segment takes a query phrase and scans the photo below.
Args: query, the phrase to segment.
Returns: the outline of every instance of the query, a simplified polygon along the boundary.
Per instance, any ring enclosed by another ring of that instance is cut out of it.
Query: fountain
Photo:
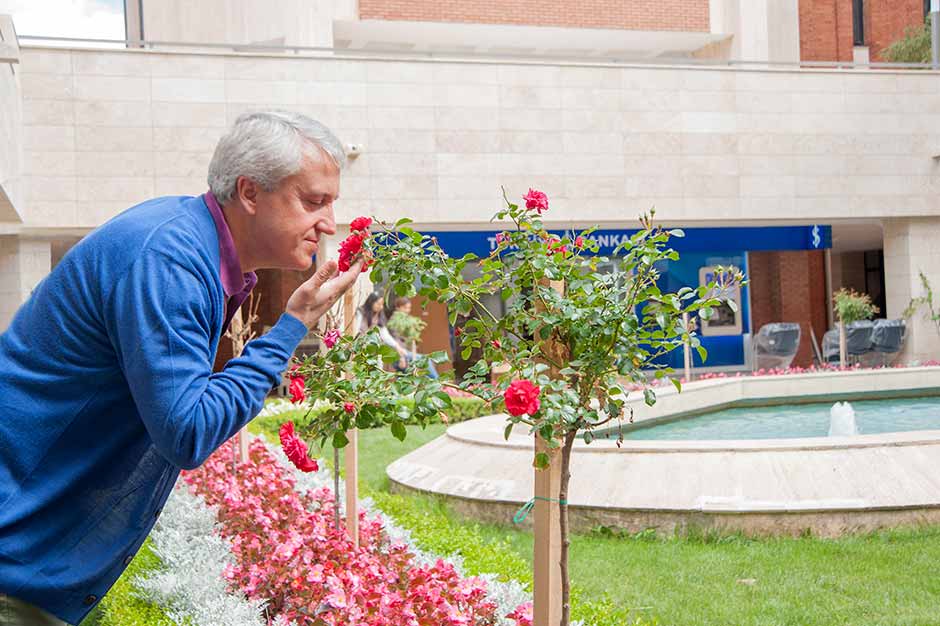
[[[849,402],[838,402],[832,406],[830,413],[830,426],[828,435],[831,437],[836,436],[850,436],[859,434],[856,423],[854,410]]]

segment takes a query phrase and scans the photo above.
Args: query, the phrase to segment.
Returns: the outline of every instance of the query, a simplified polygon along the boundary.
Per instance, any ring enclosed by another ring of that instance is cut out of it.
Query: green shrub
[[[903,36],[884,49],[883,56],[888,62],[909,63],[931,63],[931,46],[930,17],[928,16],[925,24],[906,28]]]
[[[872,304],[870,297],[866,294],[860,294],[850,289],[843,288],[833,294],[834,310],[839,321],[847,324],[858,321],[868,319],[880,311],[878,307]]]
[[[426,322],[415,316],[406,313],[402,311],[395,311],[387,323],[387,328],[392,334],[409,343],[418,341],[423,331],[426,326]]]

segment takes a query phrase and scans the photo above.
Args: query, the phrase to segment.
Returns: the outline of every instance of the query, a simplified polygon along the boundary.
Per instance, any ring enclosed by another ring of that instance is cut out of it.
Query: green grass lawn
[[[663,538],[592,535],[573,537],[571,552],[572,582],[584,592],[585,601],[607,597],[664,626],[915,626],[940,625],[940,527],[927,527],[830,540],[811,538],[750,540],[740,536]],[[409,426],[406,441],[398,442],[386,431],[360,432],[360,486],[364,493],[387,491],[386,465],[444,432],[444,425],[433,425],[424,430]],[[532,534],[515,528],[476,524],[458,519],[437,497],[408,496],[410,509],[445,515],[454,529],[470,528],[489,542],[500,543],[517,558],[531,562]],[[332,459],[332,450],[323,450],[324,458]]]

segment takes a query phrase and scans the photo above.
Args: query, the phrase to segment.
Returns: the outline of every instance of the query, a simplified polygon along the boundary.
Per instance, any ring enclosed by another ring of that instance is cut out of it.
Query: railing
[[[589,56],[584,55],[518,54],[456,51],[405,51],[393,49],[372,48],[365,50],[319,46],[309,46],[176,42],[54,37],[21,35],[20,42],[40,47],[44,44],[58,44],[64,47],[90,44],[107,48],[157,50],[167,51],[180,50],[210,50],[224,52],[266,54],[285,54],[350,58],[392,58],[404,60],[473,61],[489,62],[515,61],[587,64],[622,65],[727,67],[789,69],[915,69],[919,70],[932,69],[931,63],[909,63],[877,62],[861,63],[845,61],[805,61],[791,62],[682,57],[663,57],[649,58],[605,55]]]

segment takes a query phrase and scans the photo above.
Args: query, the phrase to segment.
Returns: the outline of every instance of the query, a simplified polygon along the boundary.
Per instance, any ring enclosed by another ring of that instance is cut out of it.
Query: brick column
[[[900,318],[912,298],[923,295],[919,273],[924,272],[935,292],[935,307],[940,304],[940,217],[920,218],[890,219],[884,220],[884,258],[885,270],[886,314],[889,319]],[[920,309],[908,320],[906,341],[901,361],[911,360],[940,359],[940,338],[934,325],[923,317],[924,309]]]
[[[774,251],[770,252],[751,252],[748,257],[751,300],[752,333],[756,333],[763,324],[778,322],[795,322],[800,324],[801,330],[800,347],[791,365],[805,367],[813,364],[813,356],[810,332],[815,332],[816,339],[820,342],[827,327],[824,255],[823,251]]]

